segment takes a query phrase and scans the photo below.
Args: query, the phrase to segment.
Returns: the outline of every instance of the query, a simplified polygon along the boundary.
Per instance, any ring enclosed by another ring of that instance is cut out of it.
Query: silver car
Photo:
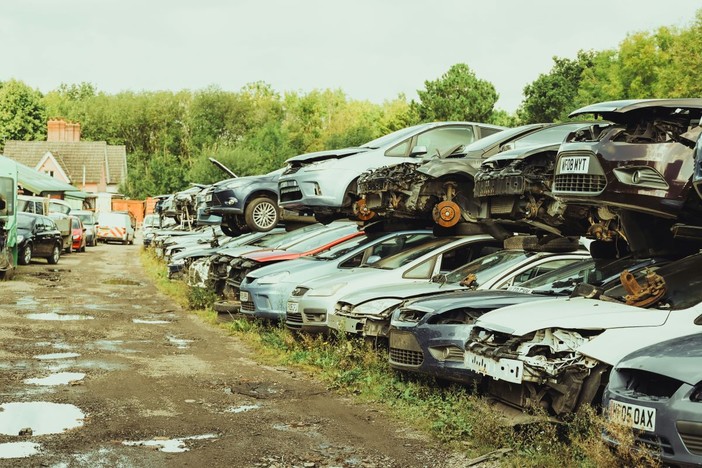
[[[431,231],[417,230],[358,237],[341,244],[325,252],[260,268],[247,274],[240,288],[241,313],[272,320],[281,320],[285,318],[287,300],[297,284],[321,277],[339,274],[378,260],[428,241],[433,238]]]
[[[352,214],[352,194],[356,192],[357,179],[363,171],[406,162],[416,162],[418,158],[429,158],[445,154],[488,135],[502,131],[504,127],[472,122],[436,122],[422,124],[402,129],[357,147],[303,154],[287,160],[287,167],[278,181],[281,207],[297,212],[314,214],[318,220],[323,221]]]
[[[424,283],[436,274],[446,273],[476,258],[485,252],[485,247],[501,247],[501,243],[486,234],[464,237],[442,237],[393,255],[364,268],[357,268],[325,278],[319,278],[298,284],[288,299],[286,307],[286,327],[294,329],[301,329],[305,331],[324,332],[328,330],[329,318],[340,298],[356,291],[381,284],[388,285],[417,284]]]

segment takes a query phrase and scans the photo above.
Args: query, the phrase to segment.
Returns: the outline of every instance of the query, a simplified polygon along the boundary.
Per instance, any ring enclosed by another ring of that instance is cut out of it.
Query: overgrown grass
[[[296,334],[282,327],[242,318],[222,323],[211,309],[214,296],[203,290],[190,291],[181,281],[170,282],[163,271],[163,264],[155,257],[145,252],[142,256],[146,270],[163,292],[173,297],[184,306],[197,309],[198,315],[207,322],[222,327],[254,349],[258,359],[267,364],[293,366],[313,373],[331,388],[354,395],[358,401],[385,405],[397,417],[428,433],[449,447],[463,452],[470,458],[503,450],[507,452],[499,459],[500,465],[560,468],[574,466],[591,467],[608,466],[656,466],[656,460],[647,453],[634,450],[632,431],[608,424],[590,408],[583,409],[567,423],[557,423],[549,420],[545,414],[535,414],[528,424],[508,424],[506,418],[487,401],[465,386],[441,384],[432,380],[395,373],[389,367],[385,350],[375,348],[361,340],[339,335],[330,337]],[[612,450],[601,438],[605,430],[621,443]]]

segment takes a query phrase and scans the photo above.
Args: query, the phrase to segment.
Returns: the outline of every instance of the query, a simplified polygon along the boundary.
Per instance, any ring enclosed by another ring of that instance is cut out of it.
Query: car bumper
[[[325,174],[321,178],[322,172],[317,173],[303,174],[297,172],[294,177],[279,180],[280,206],[286,209],[294,211],[302,211],[306,209],[319,210],[330,210],[342,207],[346,193],[345,192],[350,182],[342,174]]]
[[[286,327],[297,330],[309,332],[328,332],[328,318],[336,300],[329,297],[306,297],[289,297],[286,306]]]
[[[250,287],[242,287],[240,293],[240,298],[244,293],[248,294],[247,300],[242,302],[242,313],[265,319],[277,321],[285,320],[286,312],[286,303],[289,296],[294,287],[293,283],[287,288],[281,288],[279,283],[277,285]]]

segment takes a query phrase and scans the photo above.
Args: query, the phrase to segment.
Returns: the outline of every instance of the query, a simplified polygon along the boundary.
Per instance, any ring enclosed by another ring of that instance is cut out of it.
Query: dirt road
[[[142,273],[138,253],[141,246],[101,245],[82,253],[64,256],[56,267],[39,260],[21,269],[14,282],[0,283],[0,466],[40,466],[59,467],[82,466],[227,466],[448,466],[454,464],[427,437],[391,420],[381,409],[355,403],[327,390],[305,373],[259,365],[243,344],[181,309],[159,293]],[[33,453],[24,459],[6,457]],[[69,383],[50,386],[61,380]]]

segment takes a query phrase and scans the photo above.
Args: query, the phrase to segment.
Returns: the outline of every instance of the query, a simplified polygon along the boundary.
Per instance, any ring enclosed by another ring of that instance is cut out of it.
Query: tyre
[[[246,224],[252,231],[263,232],[267,232],[274,228],[278,223],[279,217],[279,210],[275,201],[268,197],[257,197],[249,203],[246,207],[244,216]]]
[[[47,262],[50,264],[57,264],[59,260],[61,253],[61,247],[57,244],[53,246],[52,254],[48,257],[47,258]]]
[[[21,250],[18,255],[18,263],[21,265],[26,265],[30,263],[32,256],[32,249],[31,244],[27,243]]]
[[[234,228],[231,227],[231,225],[222,223],[221,226],[222,232],[226,235],[230,237],[235,237],[239,236],[242,232],[238,227]]]

